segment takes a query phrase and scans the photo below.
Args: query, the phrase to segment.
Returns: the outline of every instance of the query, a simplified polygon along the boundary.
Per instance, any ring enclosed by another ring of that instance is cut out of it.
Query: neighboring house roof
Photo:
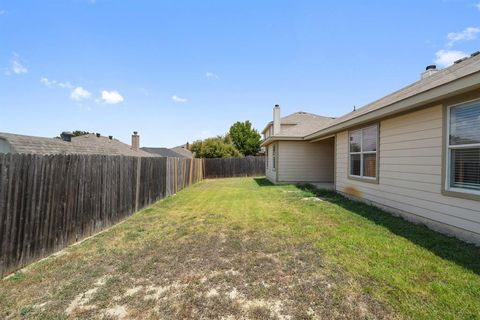
[[[281,129],[279,135],[277,136],[295,137],[303,137],[309,134],[313,133],[317,131],[319,126],[325,126],[333,122],[334,118],[330,117],[326,117],[310,113],[302,112],[297,112],[282,118],[281,120],[281,124],[289,124],[291,125]]]
[[[162,157],[169,157],[182,158],[186,158],[181,154],[176,152],[171,149],[167,148],[159,147],[158,148],[152,147],[143,147],[141,149],[147,152],[155,154]]]
[[[93,134],[86,135],[77,137],[73,137],[71,142],[67,142],[59,139],[22,135],[7,133],[0,133],[0,138],[4,139],[9,144],[11,153],[49,154],[91,154],[112,155],[141,156],[150,157],[154,155],[141,150],[137,152],[132,150],[128,144],[123,143],[116,139],[111,140],[107,137],[97,137]]]
[[[131,146],[116,139],[110,139],[107,137],[102,136],[98,137],[94,134],[88,134],[86,135],[78,136],[72,138],[71,144],[77,149],[85,151],[87,153],[97,154],[118,155],[135,156],[150,157],[155,156],[148,152],[142,150],[136,151],[132,150]]]
[[[188,158],[194,158],[194,157],[193,153],[189,150],[188,149],[186,145],[180,145],[182,146],[178,146],[170,149],[177,153],[181,154],[183,157]]]
[[[332,122],[336,118],[321,116],[316,114],[304,112],[296,112],[280,119],[281,126],[280,133],[275,136],[288,137],[303,137],[309,134],[313,133],[317,131],[319,126],[324,126]],[[273,124],[273,121],[270,121],[262,132],[262,133],[266,132]]]
[[[460,60],[452,65],[399,90],[390,94],[363,107],[328,122],[320,123],[316,126],[315,130],[310,133],[305,134],[302,138],[306,140],[321,138],[350,127],[413,109],[442,98],[447,98],[461,93],[480,88],[480,54],[477,52],[468,58]],[[278,140],[282,140],[282,133],[264,141],[263,145],[268,144],[268,141]]]

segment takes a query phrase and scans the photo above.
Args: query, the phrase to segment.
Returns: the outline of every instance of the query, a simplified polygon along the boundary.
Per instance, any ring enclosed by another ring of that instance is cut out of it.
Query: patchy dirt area
[[[250,233],[246,234],[196,235],[173,242],[148,244],[138,250],[134,260],[127,256],[117,258],[133,261],[128,270],[123,271],[113,265],[110,273],[97,278],[92,286],[77,295],[68,304],[64,311],[68,317],[81,319],[277,319],[281,320],[296,319],[376,319],[389,318],[389,314],[382,306],[365,295],[343,295],[338,286],[350,286],[349,280],[341,274],[325,268],[321,252],[305,243],[294,244],[264,235]],[[41,307],[30,312],[40,318],[49,313],[47,301]],[[159,254],[151,256],[152,245]]]

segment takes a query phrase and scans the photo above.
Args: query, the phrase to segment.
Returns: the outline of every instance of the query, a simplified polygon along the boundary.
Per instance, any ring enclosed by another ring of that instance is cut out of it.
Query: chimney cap
[[[139,133],[137,131],[133,131],[133,134],[136,135]]]
[[[96,137],[98,138],[102,135],[100,133],[96,133]]]
[[[275,104],[275,107],[280,107],[279,104]]]
[[[428,65],[425,70],[436,70],[436,65]]]
[[[72,132],[68,131],[63,131],[61,134],[61,136],[62,140],[67,142],[71,142],[71,139],[73,136]]]
[[[113,139],[113,136],[111,135],[108,136],[110,141],[111,140]]]

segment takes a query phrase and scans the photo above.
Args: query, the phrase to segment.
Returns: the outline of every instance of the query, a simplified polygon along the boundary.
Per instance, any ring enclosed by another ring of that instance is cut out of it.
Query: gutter
[[[261,143],[262,148],[263,147],[268,145],[276,141],[303,141],[304,139],[304,137],[286,136],[270,136]]]

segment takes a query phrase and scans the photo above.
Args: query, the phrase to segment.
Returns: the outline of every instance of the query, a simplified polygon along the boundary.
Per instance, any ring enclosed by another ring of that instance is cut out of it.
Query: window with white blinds
[[[448,161],[447,170],[447,189],[454,191],[461,191],[471,193],[480,194],[480,101],[476,102],[452,107],[449,108],[447,157]]]

